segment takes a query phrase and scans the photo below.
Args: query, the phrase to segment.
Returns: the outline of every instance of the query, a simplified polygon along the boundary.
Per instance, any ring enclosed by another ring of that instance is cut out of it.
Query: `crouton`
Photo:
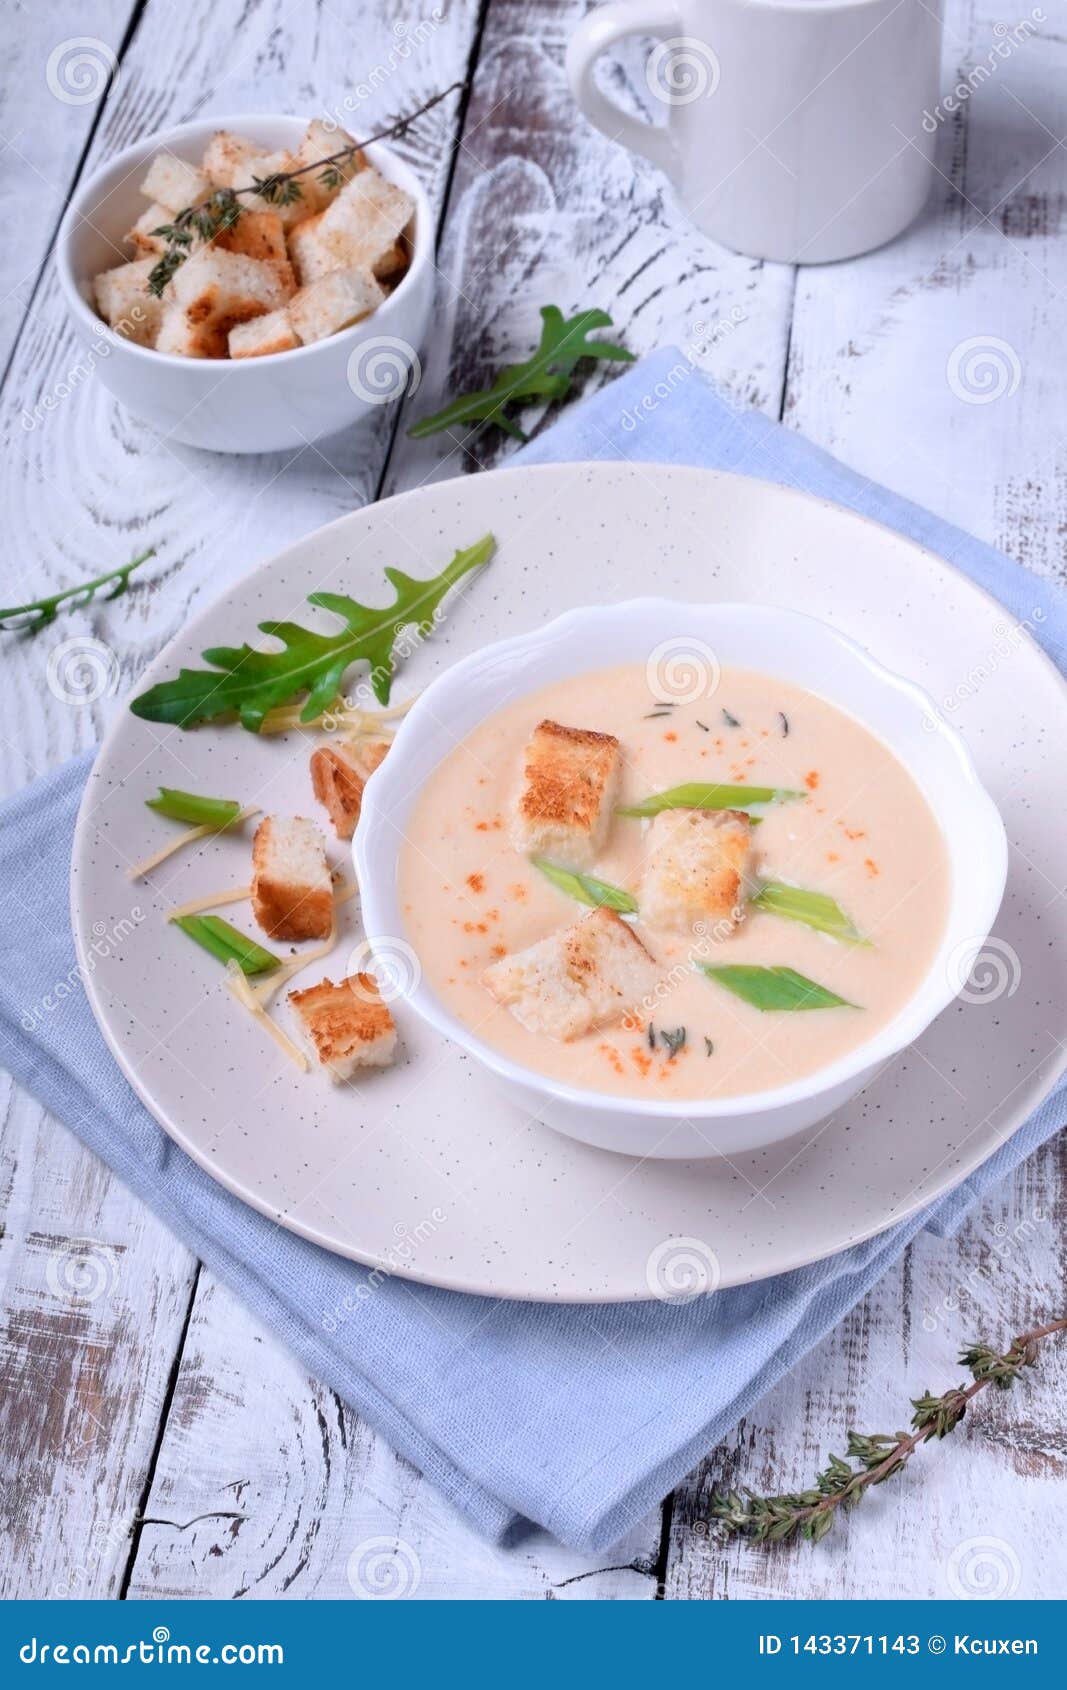
[[[201,160],[201,169],[215,188],[234,188],[249,184],[253,173],[261,178],[268,173],[263,169],[252,170],[253,161],[267,157],[266,149],[248,139],[226,131],[216,131]]]
[[[156,349],[163,351],[183,351],[190,356],[225,357],[231,327],[274,311],[285,303],[286,292],[273,269],[259,260],[211,247],[195,255],[179,268],[169,286],[168,304]]]
[[[285,230],[277,213],[273,211],[265,212],[245,211],[236,223],[218,234],[213,243],[216,248],[258,260],[273,270],[288,299],[296,290],[296,281],[287,250]]]
[[[610,1023],[621,1021],[643,999],[654,995],[658,973],[655,960],[633,931],[615,912],[603,907],[530,947],[491,965],[482,976],[483,985],[528,1029],[566,1042]]]
[[[258,924],[274,938],[295,940],[328,937],[333,927],[334,907],[331,878],[326,859],[322,833],[316,824],[301,817],[287,818],[268,816],[258,825],[253,844],[252,910]]]
[[[388,1007],[382,1000],[377,983],[370,974],[358,973],[335,985],[327,978],[314,987],[289,993],[289,1000],[297,1015],[302,1031],[321,1066],[338,1082],[347,1080],[357,1068],[386,1066],[393,1060],[397,1037],[394,1019]]]
[[[227,331],[209,322],[199,323],[191,322],[184,309],[169,302],[163,308],[160,324],[154,343],[156,351],[191,358],[225,358],[227,351]]]
[[[642,880],[640,902],[642,919],[650,926],[682,932],[707,923],[725,924],[727,930],[741,921],[752,875],[753,852],[751,820],[746,814],[736,811],[667,810],[654,817],[645,839],[647,865]]]
[[[171,214],[196,205],[209,197],[212,191],[212,183],[202,170],[163,151],[154,157],[140,186],[140,192],[149,200],[165,206]]]
[[[163,309],[161,300],[147,291],[147,281],[156,260],[149,257],[124,264],[98,274],[93,281],[94,298],[99,312],[115,332],[140,345],[150,346],[154,344],[161,324]]]
[[[367,271],[337,269],[298,291],[289,302],[289,315],[294,329],[303,344],[320,340],[369,315],[386,298],[382,288]]]
[[[551,720],[542,720],[525,747],[523,781],[516,803],[512,827],[512,841],[517,849],[531,854],[546,855],[576,868],[592,862],[607,830],[617,785],[620,758],[618,741],[614,736],[590,730],[570,728]]]
[[[165,238],[153,232],[160,227],[172,223],[172,213],[160,203],[156,202],[149,206],[134,223],[124,239],[133,247],[137,257],[157,256],[164,251],[166,244]]]
[[[296,349],[301,344],[293,331],[285,306],[275,311],[235,326],[228,333],[228,347],[230,359],[240,359]]]
[[[310,122],[295,156],[297,169],[303,168],[330,157],[334,154],[354,145],[353,137],[340,127],[315,119]],[[321,173],[310,170],[300,178],[305,205],[314,210],[321,210],[335,198],[342,185],[351,179],[365,165],[365,157],[360,150],[347,159],[337,161],[329,167],[336,178],[336,185],[330,186],[321,181]]]
[[[304,219],[290,230],[288,243],[289,257],[300,285],[305,287],[337,266],[335,261],[323,248],[318,233],[324,213],[320,213]]]
[[[375,275],[387,274],[396,262],[395,248],[414,213],[414,202],[408,194],[368,166],[357,174],[340,192],[324,213],[317,237],[335,264],[368,270]]]
[[[314,797],[325,806],[338,838],[351,839],[359,819],[366,780],[383,759],[390,746],[389,740],[373,740],[354,745],[342,741],[332,746],[318,748],[311,754],[310,767]]]

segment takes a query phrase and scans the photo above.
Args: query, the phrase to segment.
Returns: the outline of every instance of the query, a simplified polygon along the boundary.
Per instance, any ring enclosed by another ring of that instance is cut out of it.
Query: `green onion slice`
[[[280,959],[257,944],[221,918],[213,915],[191,915],[178,918],[173,924],[221,962],[235,961],[245,975],[255,975],[269,972],[280,966]]]
[[[636,899],[627,891],[591,876],[566,869],[543,858],[533,858],[533,863],[557,888],[578,901],[593,907],[606,907],[622,914],[637,914],[638,906]]]
[[[808,797],[807,791],[789,789],[723,784],[687,783],[648,797],[639,804],[619,808],[616,813],[624,816],[639,817],[653,816],[668,809],[692,809],[711,810],[732,809],[745,810],[754,805],[774,804]]]
[[[734,995],[761,1011],[802,1011],[838,1007],[860,1008],[787,966],[764,967],[755,965],[719,965],[701,964],[703,972]]]
[[[158,797],[146,800],[146,805],[160,815],[195,826],[204,825],[219,829],[223,829],[233,824],[242,807],[236,800],[209,797],[161,786]]]
[[[768,913],[804,924],[841,942],[855,946],[869,947],[872,942],[861,934],[833,898],[826,894],[797,887],[776,881],[766,881],[750,900],[750,904]]]

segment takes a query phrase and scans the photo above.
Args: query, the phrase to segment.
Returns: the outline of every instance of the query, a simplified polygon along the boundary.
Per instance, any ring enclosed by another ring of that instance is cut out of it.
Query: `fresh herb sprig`
[[[178,211],[172,221],[151,231],[166,242],[164,251],[148,276],[147,290],[158,298],[189,255],[195,238],[206,244],[237,223],[242,214],[241,195],[255,196],[269,204],[284,206],[298,202],[304,195],[300,179],[317,170],[319,183],[332,190],[342,185],[342,168],[366,147],[380,141],[403,136],[414,121],[466,85],[456,82],[383,130],[295,170],[272,173],[241,189],[221,188],[201,202]]]
[[[336,701],[349,666],[362,659],[368,663],[373,691],[381,704],[388,704],[395,664],[394,647],[402,628],[414,627],[423,638],[432,633],[440,604],[452,587],[470,572],[486,564],[496,550],[493,535],[487,535],[471,547],[458,551],[439,576],[419,581],[396,568],[385,568],[385,577],[396,593],[392,605],[370,608],[346,595],[316,591],[307,601],[340,617],[346,626],[339,633],[323,634],[290,621],[261,623],[258,630],[281,641],[282,651],[261,651],[250,646],[209,648],[201,654],[211,669],[183,669],[175,679],[157,684],[131,702],[131,711],[142,719],[184,727],[234,712],[247,730],[258,733],[269,711],[299,695],[306,695],[299,718],[304,725],[313,722]]]
[[[89,603],[101,593],[104,603],[120,596],[126,591],[132,573],[155,555],[154,549],[148,549],[126,564],[88,581],[20,606],[0,609],[0,631],[35,633],[54,622],[61,607],[69,602],[73,608],[79,608]]]
[[[561,891],[578,901],[593,907],[606,907],[621,914],[636,914],[638,909],[637,901],[630,892],[594,877],[553,864],[547,858],[532,858],[533,863],[547,879]]]
[[[160,786],[158,797],[145,799],[146,807],[167,818],[183,822],[194,827],[206,826],[224,830],[233,824],[241,813],[242,807],[238,800],[216,798]]]
[[[173,924],[204,949],[224,963],[235,962],[244,975],[256,975],[273,971],[280,966],[280,959],[260,946],[220,917],[212,915],[191,914],[174,918]]]
[[[567,320],[556,305],[540,308],[543,325],[539,345],[529,360],[502,368],[489,388],[459,396],[443,409],[416,422],[408,431],[411,438],[420,439],[453,428],[478,428],[492,424],[523,443],[528,438],[515,421],[505,413],[505,407],[539,400],[560,401],[569,394],[576,366],[583,359],[602,359],[614,362],[631,362],[634,355],[620,345],[588,338],[595,329],[612,327],[612,317],[599,309],[588,309]]]
[[[713,1495],[709,1511],[728,1537],[740,1536],[761,1545],[806,1539],[817,1543],[831,1530],[840,1512],[857,1506],[871,1486],[880,1485],[903,1469],[919,1447],[932,1440],[942,1440],[961,1423],[972,1400],[990,1384],[1004,1391],[1013,1387],[1025,1368],[1035,1364],[1040,1344],[1051,1335],[1067,1330],[1067,1317],[1061,1317],[1016,1337],[1006,1351],[999,1353],[983,1343],[963,1349],[958,1362],[970,1371],[973,1383],[957,1386],[938,1397],[925,1393],[912,1401],[911,1432],[865,1435],[850,1430],[845,1458],[832,1454],[825,1469],[816,1476],[813,1486],[801,1492],[761,1496],[749,1490]]]
[[[807,798],[808,792],[800,790],[716,783],[686,783],[650,796],[636,804],[618,808],[616,814],[628,817],[650,817],[669,809],[694,809],[711,810],[734,809],[746,811],[752,806],[762,806]]]
[[[701,972],[734,995],[762,1012],[796,1012],[838,1007],[856,1009],[861,1007],[851,1003],[817,982],[786,965],[764,966],[745,964],[719,965],[701,963]]]

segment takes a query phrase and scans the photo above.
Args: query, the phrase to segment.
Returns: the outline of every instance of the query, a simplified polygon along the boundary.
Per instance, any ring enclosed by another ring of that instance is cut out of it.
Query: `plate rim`
[[[654,1302],[655,1292],[645,1283],[622,1295],[615,1289],[548,1295],[542,1290],[504,1289],[490,1283],[418,1271],[413,1263],[401,1270],[383,1253],[362,1249],[284,1213],[237,1178],[228,1175],[173,1122],[151,1096],[111,1030],[97,994],[96,974],[84,942],[85,921],[79,903],[80,865],[101,765],[128,724],[130,691],[123,698],[96,750],[80,801],[72,843],[69,908],[76,955],[95,1022],[119,1068],[151,1116],[173,1142],[226,1191],[293,1234],[361,1266],[433,1288],[508,1301],[567,1305]],[[696,465],[662,463],[655,460],[600,459],[507,465],[477,474],[477,484],[571,472],[578,476],[645,468],[670,477],[750,484],[873,530],[919,558],[995,612],[1008,613],[1001,601],[940,553],[887,524],[829,498],[764,477]],[[967,1155],[964,1146],[955,1147],[960,1160],[944,1180],[878,1222],[811,1248],[805,1247],[772,1268],[723,1273],[720,1289],[749,1284],[798,1270],[876,1238],[959,1187],[1003,1146],[1058,1085],[1067,1069],[1067,1044],[1064,1040],[1051,1078],[1037,1078],[1011,1106],[1011,1122],[996,1146]],[[358,525],[373,512],[419,500],[432,500],[438,489],[470,480],[459,475],[410,488],[342,514],[267,557],[214,598],[167,641],[134,684],[139,691],[152,684],[177,642],[192,639],[228,596],[243,589],[329,533]],[[1024,647],[1050,678],[1067,710],[1067,679],[1023,624],[1018,625]],[[165,733],[180,731],[167,724]]]

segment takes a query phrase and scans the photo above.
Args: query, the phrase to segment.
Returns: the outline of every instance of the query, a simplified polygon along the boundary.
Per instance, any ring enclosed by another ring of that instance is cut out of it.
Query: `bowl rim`
[[[251,366],[277,368],[279,361],[306,358],[355,338],[401,309],[395,303],[411,289],[432,258],[435,221],[427,192],[411,166],[391,146],[375,141],[363,149],[371,162],[384,159],[396,170],[395,180],[415,199],[415,228],[427,230],[427,239],[413,239],[411,261],[393,292],[366,318],[310,344],[252,359],[192,358],[156,350],[116,334],[85,298],[70,255],[73,232],[78,223],[94,221],[88,208],[98,202],[105,179],[122,166],[129,175],[153,154],[198,131],[212,133],[219,129],[239,130],[241,123],[306,125],[311,120],[291,114],[249,112],[210,116],[181,123],[145,136],[109,157],[76,187],[64,212],[55,241],[54,264],[68,309],[88,333],[105,336],[110,346],[149,362],[149,367],[172,367],[220,380],[220,366],[228,373]]]
[[[375,940],[391,937],[388,917],[389,891],[381,889],[369,860],[376,834],[390,826],[382,800],[393,787],[403,788],[403,745],[415,743],[421,726],[440,719],[440,694],[448,686],[457,687],[483,664],[548,645],[575,626],[608,613],[641,616],[713,611],[718,616],[735,612],[813,625],[861,663],[877,684],[895,692],[936,724],[937,734],[954,754],[962,780],[986,814],[985,846],[993,853],[985,874],[985,913],[977,924],[982,934],[969,936],[978,949],[991,931],[1004,896],[1008,866],[1007,834],[999,810],[982,783],[967,745],[924,687],[886,666],[854,638],[809,612],[737,600],[694,602],[646,595],[608,605],[576,607],[533,630],[494,641],[450,665],[421,692],[400,725],[390,755],[367,782],[352,850],[360,889],[364,931],[373,954]],[[770,1114],[856,1082],[909,1047],[958,996],[945,969],[937,992],[933,993],[948,930],[947,925],[926,970],[903,1005],[889,1022],[831,1063],[785,1085],[721,1097],[648,1100],[571,1085],[513,1060],[468,1029],[438,998],[421,975],[401,990],[405,1002],[441,1035],[457,1043],[501,1079],[571,1108],[613,1112],[646,1119],[707,1121]],[[936,811],[954,877],[959,859]],[[413,804],[426,776],[413,789],[407,784],[405,793]],[[855,712],[849,710],[877,739],[883,737]],[[919,1005],[929,995],[929,1007]]]

